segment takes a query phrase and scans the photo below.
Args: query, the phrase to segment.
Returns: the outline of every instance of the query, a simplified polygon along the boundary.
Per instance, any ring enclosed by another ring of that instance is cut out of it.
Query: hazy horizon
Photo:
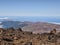
[[[56,23],[60,23],[59,18],[60,20],[60,17],[48,17],[40,16],[42,17],[36,16],[38,17],[34,16],[30,17],[32,16],[0,16],[0,21],[2,20],[6,20],[10,21],[8,20],[13,21],[23,21],[36,22],[49,22]]]

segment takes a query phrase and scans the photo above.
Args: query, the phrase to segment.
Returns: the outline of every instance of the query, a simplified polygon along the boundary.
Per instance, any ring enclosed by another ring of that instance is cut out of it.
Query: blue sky
[[[58,0],[0,0],[0,16],[60,16],[60,1]]]

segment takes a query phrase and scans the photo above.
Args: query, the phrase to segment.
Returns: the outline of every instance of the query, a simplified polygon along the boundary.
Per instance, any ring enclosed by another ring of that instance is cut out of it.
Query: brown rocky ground
[[[38,34],[40,33],[34,34],[32,32],[22,31],[21,28],[17,29],[13,29],[13,28],[6,29],[0,28],[0,45],[60,45],[60,32],[57,32],[56,29],[51,30],[49,33],[44,33]]]
[[[58,31],[60,31],[60,25],[51,23],[43,22],[33,22],[35,23],[30,23],[26,26],[22,27],[22,30],[26,31],[30,31],[34,33],[41,33],[48,32],[54,29],[54,28]]]

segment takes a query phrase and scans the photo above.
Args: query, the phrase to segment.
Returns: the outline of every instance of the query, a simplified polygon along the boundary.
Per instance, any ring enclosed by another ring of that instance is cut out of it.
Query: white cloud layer
[[[5,18],[0,18],[0,20],[4,19],[2,20],[7,19],[8,19],[8,17],[3,17]]]

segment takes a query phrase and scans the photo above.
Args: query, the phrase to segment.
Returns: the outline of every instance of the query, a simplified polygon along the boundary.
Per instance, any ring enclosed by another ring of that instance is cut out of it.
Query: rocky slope
[[[56,29],[51,30],[49,33],[44,33],[38,34],[40,33],[35,34],[31,32],[24,31],[23,32],[21,28],[16,29],[16,30],[13,28],[6,29],[0,28],[0,45],[60,45],[60,32],[57,32]]]
[[[36,22],[34,23],[23,27],[22,30],[26,31],[30,31],[35,33],[39,33],[48,32],[53,29],[56,28],[58,32],[59,30],[60,32],[60,25],[56,24],[49,23],[43,22]]]

